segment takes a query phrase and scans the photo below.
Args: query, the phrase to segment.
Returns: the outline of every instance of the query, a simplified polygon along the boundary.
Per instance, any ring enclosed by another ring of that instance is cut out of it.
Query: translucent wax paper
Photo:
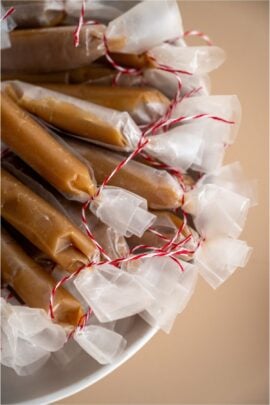
[[[92,309],[100,322],[107,322],[128,317],[144,310],[153,300],[152,296],[141,286],[133,275],[110,264],[103,264],[105,265],[94,266],[92,270],[85,269],[75,278],[74,285]]]
[[[99,197],[92,201],[90,205],[90,210],[103,222],[117,231],[121,235],[128,237],[134,234],[140,237],[153,223],[155,219],[155,215],[147,211],[147,201],[141,197],[135,194],[119,188],[107,186],[102,189]]]
[[[169,332],[178,313],[182,312],[190,298],[194,290],[197,278],[197,271],[195,266],[185,262],[181,262],[181,267],[173,260],[169,257],[155,257],[151,258],[142,259],[136,269],[131,266],[132,273],[138,281],[154,298],[153,302],[140,314],[151,326],[160,328],[169,333]]]
[[[182,172],[186,172],[190,169],[201,172],[211,172],[221,167],[225,152],[225,147],[231,140],[231,135],[232,129],[230,124],[220,123],[217,125],[215,121],[210,119],[202,119],[201,122],[194,120],[182,125],[176,127],[158,135],[148,137],[149,142],[145,149],[148,153],[163,162],[178,169]]]
[[[241,167],[236,163],[222,167],[222,168],[208,175],[203,176],[197,183],[194,189],[185,194],[185,202],[183,206],[184,210],[194,216],[194,223],[197,229],[203,237],[211,238],[222,236],[228,236],[234,238],[238,238],[243,229],[249,208],[254,204],[253,182],[244,181],[241,175]]]
[[[216,237],[218,238],[209,239],[202,243],[195,256],[195,261],[198,266],[199,272],[202,276],[213,288],[217,288],[231,276],[238,267],[245,267],[250,257],[252,250],[244,241],[223,237]]]
[[[214,46],[205,46],[191,47],[193,46],[183,47],[175,46],[168,43],[163,43],[163,44],[153,48],[149,52],[152,57],[156,60],[157,64],[162,64],[171,67],[171,68],[187,72],[191,74],[195,74],[200,75],[208,73],[217,68],[225,61],[225,52],[221,48]]]
[[[106,31],[106,36],[108,40],[110,52],[116,52],[140,54],[168,40],[173,39],[183,34],[181,17],[178,6],[176,1],[164,0],[158,0],[154,2],[144,1],[129,10],[114,20],[110,22]],[[115,45],[109,44],[113,40]]]
[[[234,124],[229,124],[215,120],[214,119],[214,124],[217,131],[217,137],[221,127],[226,127],[228,132],[228,136],[226,136],[226,142],[230,144],[233,143],[241,122],[241,106],[238,97],[235,95],[209,95],[207,96],[197,96],[186,98],[179,103],[172,114],[172,118],[189,117],[200,114],[206,114],[234,122]],[[200,120],[206,120],[211,118],[204,118]]]
[[[10,305],[1,297],[1,318],[2,350],[1,363],[6,366],[12,368],[20,375],[27,375],[32,374],[45,364],[52,352],[61,349],[66,341],[66,334],[64,329],[57,324],[53,324],[44,310],[36,309],[23,306]]]
[[[143,78],[147,84],[161,91],[165,95],[171,99],[175,96],[177,91],[178,85],[178,81],[176,75],[169,72],[164,71],[156,69],[146,69],[143,74]],[[181,91],[182,95],[189,93],[193,90],[198,89],[195,96],[204,96],[209,95],[210,89],[210,79],[207,74],[201,75],[197,74],[187,75],[183,74],[179,74],[181,81],[182,86]],[[119,82],[121,83],[121,79]]]
[[[101,364],[109,364],[113,362],[123,351],[126,346],[127,342],[121,335],[100,325],[88,325],[81,330],[77,330],[74,336],[74,340],[92,357],[97,360]]]

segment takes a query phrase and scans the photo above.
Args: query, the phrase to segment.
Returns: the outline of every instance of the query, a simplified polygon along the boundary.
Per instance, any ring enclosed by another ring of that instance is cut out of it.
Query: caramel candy
[[[120,112],[69,96],[44,88],[21,82],[10,82],[6,87],[12,89],[20,106],[58,128],[69,132],[70,133],[94,142],[103,143],[121,148],[130,150],[136,145],[141,134],[140,130],[126,112]]]
[[[14,80],[19,80],[24,81],[28,83],[58,83],[73,84],[87,82],[99,79],[107,78],[111,81],[112,75],[116,74],[114,70],[108,67],[96,63],[92,63],[91,65],[69,70],[58,72],[39,73],[33,74],[17,72],[18,71],[10,72],[2,72],[1,77],[1,81]]]
[[[81,201],[87,200],[89,195],[93,196],[96,190],[95,181],[87,166],[82,162],[66,147],[56,139],[42,126],[33,119],[27,112],[22,109],[6,94],[2,92],[1,108],[2,130],[2,139],[11,149],[60,192],[71,198],[77,199]],[[9,86],[6,86],[5,92],[9,91]]]
[[[89,65],[93,61],[99,58],[104,53],[103,49],[99,46],[105,27],[102,25],[85,25],[81,27],[80,36],[80,43],[78,47],[74,47],[74,41],[73,34],[76,28],[73,26],[33,29],[17,30],[10,32],[11,47],[1,51],[2,63],[2,70],[7,73],[8,72],[41,73],[63,71],[69,69],[73,69]]]
[[[164,95],[157,90],[149,88],[119,87],[104,86],[85,84],[72,85],[64,84],[39,84],[54,91],[60,92],[75,97],[92,102],[99,105],[121,111],[127,111],[130,115],[137,123],[141,124],[153,122],[162,116],[167,110],[170,102]]]
[[[1,259],[2,277],[5,282],[14,289],[14,290],[26,305],[31,307],[44,309],[48,312],[51,292],[56,283],[52,276],[45,271],[36,263],[32,260],[12,237],[6,231],[2,229],[1,236],[1,248],[2,252]],[[80,303],[68,292],[61,287],[57,289],[54,300],[54,305],[53,309],[56,322],[67,324],[77,325],[83,313]]]
[[[2,169],[2,182],[1,186],[2,194],[2,217],[30,241],[38,248],[67,271],[72,272],[81,266],[88,263],[97,254],[94,246],[90,239],[86,236],[60,212],[46,201],[31,190],[4,169]]]
[[[132,160],[117,173],[112,178],[108,185],[120,187],[135,193],[147,199],[149,207],[155,209],[167,209],[180,207],[181,203],[182,191],[177,181],[169,174],[165,171],[155,169],[151,167]],[[78,141],[67,139],[68,144],[83,156],[93,166],[96,179],[100,185],[103,181],[124,158],[122,155]]]

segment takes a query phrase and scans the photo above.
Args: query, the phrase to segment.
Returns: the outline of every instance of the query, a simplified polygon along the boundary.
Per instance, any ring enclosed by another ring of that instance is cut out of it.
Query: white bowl
[[[102,366],[89,356],[85,352],[81,351],[77,358],[64,368],[58,368],[52,360],[48,361],[44,367],[32,376],[20,377],[11,369],[6,367],[2,367],[2,404],[39,405],[48,404],[59,400],[76,393],[100,380],[122,364],[130,358],[146,344],[154,335],[157,331],[143,321],[139,316],[136,316],[122,321],[117,326],[117,331],[121,332],[127,340],[128,343],[125,351],[113,364]]]

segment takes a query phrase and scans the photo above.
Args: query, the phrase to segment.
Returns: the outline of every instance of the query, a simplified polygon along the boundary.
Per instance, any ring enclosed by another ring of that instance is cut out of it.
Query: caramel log
[[[6,94],[2,92],[1,109],[2,131],[2,140],[18,155],[35,170],[59,191],[72,198],[76,198],[82,200],[87,199],[89,195],[94,195],[96,189],[94,179],[90,177],[90,173],[88,167],[82,162],[68,149],[63,144],[59,142],[27,113],[22,109]],[[7,86],[6,91],[10,88]]]
[[[24,252],[24,251],[6,231],[2,229],[1,240],[1,248],[2,252],[1,259],[2,277],[5,282],[14,289],[14,290],[27,306],[37,308],[41,308],[48,311],[51,292],[56,283],[52,276],[47,273]],[[53,307],[55,318],[57,322],[66,324],[77,325],[79,320],[83,313],[80,303],[68,292],[63,287],[57,289],[54,301],[54,307]]]
[[[103,53],[103,49],[99,46],[105,27],[101,25],[85,25],[81,28],[80,35],[80,43],[78,47],[74,46],[73,32],[77,28],[72,26],[35,29],[17,30],[10,32],[11,47],[1,51],[2,61],[2,70],[6,72],[14,72],[35,73],[54,72],[67,70],[89,65],[93,61],[99,58]]]
[[[72,97],[40,87],[20,82],[11,82],[8,86],[12,87],[13,91],[16,95],[19,105],[34,114],[57,127],[68,132],[87,139],[119,147],[124,149],[128,144],[127,137],[130,132],[137,137],[141,134],[138,128],[127,113],[120,112],[102,107],[92,103]]]
[[[122,168],[118,173],[114,175],[109,184],[123,188],[135,193],[147,199],[149,206],[154,209],[167,209],[179,207],[181,203],[182,192],[176,180],[165,171],[155,169],[135,161],[130,161],[127,165]],[[93,166],[96,179],[99,185],[125,157],[121,155],[98,147],[74,140],[67,139],[68,144],[83,156]]]
[[[54,261],[66,270],[72,272],[82,265],[88,263],[95,254],[95,247],[88,237],[87,237],[61,213],[47,202],[6,171],[2,169],[2,182],[1,186],[2,194],[2,217],[30,241],[39,249],[45,253]]]
[[[3,0],[3,6],[7,9],[12,6],[15,7],[15,12],[12,16],[15,22],[17,27],[24,28],[30,28],[51,26],[58,25],[64,18],[66,14],[64,10],[64,4],[62,0],[62,2],[58,1],[57,8],[55,2],[46,1],[38,0]]]
[[[72,84],[81,83],[89,81],[108,77],[109,78],[116,73],[113,69],[104,66],[100,64],[93,63],[89,66],[79,68],[60,72],[28,74],[29,73],[13,72],[2,72],[1,77],[1,81],[14,80],[20,80],[29,83],[68,83]]]
[[[106,107],[121,111],[127,111],[134,120],[139,123],[151,122],[157,120],[161,115],[165,113],[169,105],[169,100],[160,92],[154,89],[138,87],[139,88],[129,87],[118,87],[84,84],[73,85],[63,84],[39,84],[42,86],[50,89],[59,92],[88,101]]]

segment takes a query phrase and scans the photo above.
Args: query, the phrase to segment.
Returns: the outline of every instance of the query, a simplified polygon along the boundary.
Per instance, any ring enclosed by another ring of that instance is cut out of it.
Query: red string
[[[210,47],[211,45],[212,47],[213,43],[209,37],[209,36],[200,31],[194,30],[189,30],[184,33],[184,37],[195,36],[202,38]]]
[[[1,18],[0,20],[1,22],[5,20],[12,14],[15,12],[15,8],[14,7],[10,7],[7,11]]]
[[[133,74],[137,75],[141,74],[141,69],[124,67],[120,65],[115,61],[113,59],[110,54],[108,43],[108,41],[105,34],[103,36],[103,41],[105,52],[105,56],[109,63],[119,72],[123,74]]]
[[[49,308],[49,314],[52,319],[55,319],[54,312],[54,299],[57,291],[62,285],[76,277],[81,271],[92,266],[93,262],[90,262],[80,267],[74,272],[69,275],[65,276],[60,280],[59,280],[53,288],[50,295]]]

